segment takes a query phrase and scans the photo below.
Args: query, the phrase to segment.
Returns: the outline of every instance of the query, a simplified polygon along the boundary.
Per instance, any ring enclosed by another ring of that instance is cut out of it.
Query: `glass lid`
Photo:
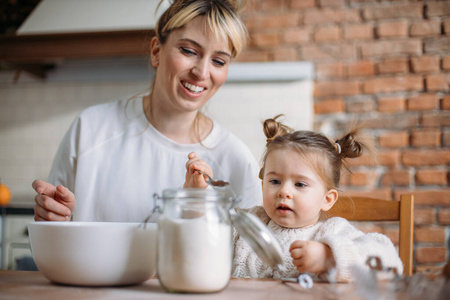
[[[267,226],[254,215],[250,213],[237,209],[231,209],[230,212],[231,220],[236,229],[249,244],[261,260],[271,267],[276,270],[281,268],[283,264],[282,253],[281,247],[273,234]]]

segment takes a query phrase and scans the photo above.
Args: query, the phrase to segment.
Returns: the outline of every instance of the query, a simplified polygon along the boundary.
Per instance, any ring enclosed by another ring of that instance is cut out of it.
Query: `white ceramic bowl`
[[[35,262],[40,272],[47,278],[53,282],[72,285],[93,286],[128,285],[142,283],[156,274],[157,235],[157,223],[148,223],[145,229],[138,227],[139,223],[91,222],[30,222],[28,226],[31,248]]]

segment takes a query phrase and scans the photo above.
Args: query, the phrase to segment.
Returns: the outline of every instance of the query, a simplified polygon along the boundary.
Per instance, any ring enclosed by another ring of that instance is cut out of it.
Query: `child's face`
[[[321,209],[327,210],[331,208],[330,201],[336,199],[331,199],[328,191],[320,178],[304,159],[295,151],[288,149],[279,149],[272,152],[266,157],[263,181],[263,205],[268,216],[280,226],[291,228],[300,228],[315,224],[318,221]],[[330,192],[335,193],[335,189]]]

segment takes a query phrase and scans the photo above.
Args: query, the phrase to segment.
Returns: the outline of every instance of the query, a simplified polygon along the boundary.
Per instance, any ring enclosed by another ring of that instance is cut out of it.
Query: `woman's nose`
[[[192,72],[196,77],[196,79],[201,80],[203,80],[207,78],[209,71],[209,67],[205,59],[204,59],[197,61],[197,63],[193,66],[192,71]]]

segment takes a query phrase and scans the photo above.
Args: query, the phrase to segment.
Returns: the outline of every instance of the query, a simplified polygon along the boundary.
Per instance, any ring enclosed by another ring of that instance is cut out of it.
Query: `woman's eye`
[[[226,63],[225,62],[221,60],[213,59],[213,63],[218,66],[225,66]]]
[[[186,54],[187,55],[195,55],[195,52],[183,47],[180,47],[182,53]]]

